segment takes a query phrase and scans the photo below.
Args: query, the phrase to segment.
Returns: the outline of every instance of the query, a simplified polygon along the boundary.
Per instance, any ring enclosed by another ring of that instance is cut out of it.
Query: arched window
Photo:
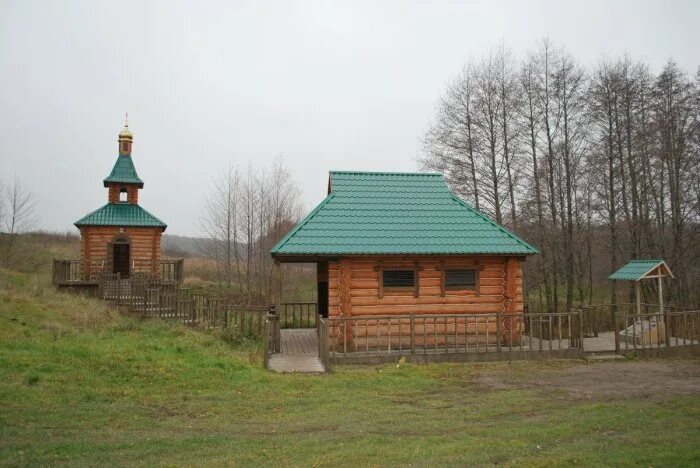
[[[120,190],[119,198],[119,202],[122,203],[126,203],[128,200],[128,196],[127,189],[123,187]]]

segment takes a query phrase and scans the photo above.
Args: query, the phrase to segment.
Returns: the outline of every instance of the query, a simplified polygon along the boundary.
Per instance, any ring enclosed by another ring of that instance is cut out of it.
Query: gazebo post
[[[641,315],[641,294],[640,281],[635,281],[636,300],[636,304],[637,316]]]
[[[661,269],[659,269],[658,284],[659,304],[659,313],[662,314],[664,313],[663,300],[662,279],[661,273]]]
[[[274,332],[275,338],[274,352],[281,352],[281,313],[282,291],[283,281],[281,263],[279,260],[275,260],[274,265],[274,291],[275,289],[274,297],[275,313],[278,317],[275,321],[275,328]]]

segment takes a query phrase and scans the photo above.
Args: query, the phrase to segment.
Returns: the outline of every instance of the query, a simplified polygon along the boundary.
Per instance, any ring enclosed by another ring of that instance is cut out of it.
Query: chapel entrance
[[[116,240],[113,245],[113,274],[120,274],[121,278],[128,278],[130,270],[130,245],[127,239],[120,238]]]

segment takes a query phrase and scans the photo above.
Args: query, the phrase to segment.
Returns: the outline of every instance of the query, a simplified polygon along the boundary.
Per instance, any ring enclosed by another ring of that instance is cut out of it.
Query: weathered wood
[[[453,257],[447,256],[407,255],[399,257],[383,256],[361,256],[344,258],[337,262],[330,261],[328,265],[329,291],[329,316],[336,316],[340,314],[339,307],[341,303],[339,284],[339,266],[342,262],[351,272],[349,297],[352,303],[352,315],[363,315],[380,314],[386,312],[395,314],[410,313],[461,313],[496,312],[504,301],[503,288],[504,275],[503,271],[504,257],[492,256]],[[449,268],[453,265],[476,267],[477,286],[471,290],[448,290],[444,288],[443,269]],[[520,312],[523,306],[522,291],[522,267],[520,259],[506,259],[510,273],[507,295],[513,296],[509,299],[509,311]],[[405,291],[383,288],[382,271],[390,268],[417,270],[416,274],[417,286]]]

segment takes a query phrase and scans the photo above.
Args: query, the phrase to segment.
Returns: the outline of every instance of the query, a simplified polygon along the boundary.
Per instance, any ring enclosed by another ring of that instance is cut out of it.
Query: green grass
[[[67,463],[83,465],[108,464],[185,465],[193,464],[284,465],[466,465],[607,465],[688,466],[700,463],[700,397],[693,395],[648,399],[634,398],[602,399],[577,397],[544,387],[488,389],[477,378],[505,372],[519,374],[552,372],[571,364],[551,363],[446,364],[425,366],[403,364],[372,367],[337,367],[329,375],[275,375],[262,369],[258,343],[245,341],[231,346],[215,334],[157,321],[143,321],[121,316],[98,301],[56,293],[35,276],[0,272],[0,463],[10,465]]]

